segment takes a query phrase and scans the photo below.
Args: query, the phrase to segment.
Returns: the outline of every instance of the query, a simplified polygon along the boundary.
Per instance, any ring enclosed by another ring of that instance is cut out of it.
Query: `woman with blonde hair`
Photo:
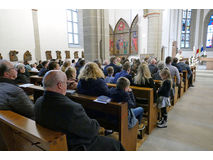
[[[78,93],[83,94],[95,96],[99,96],[103,95],[108,96],[109,94],[109,90],[107,85],[104,80],[104,74],[103,72],[96,63],[92,62],[89,62],[82,68],[78,77],[79,83],[78,81],[77,91]]]
[[[66,69],[70,66],[71,66],[71,62],[68,60],[66,60],[63,64],[62,68],[61,66],[61,71],[65,72]]]
[[[143,63],[139,66],[137,74],[134,78],[134,84],[137,86],[142,87],[153,88],[154,92],[154,101],[156,101],[156,90],[154,82],[152,76],[151,78],[151,74],[148,66],[146,63]]]
[[[77,82],[76,75],[76,69],[73,67],[68,67],[65,71],[65,73],[67,77],[67,83],[68,81],[67,89],[76,90],[77,88],[78,80]]]

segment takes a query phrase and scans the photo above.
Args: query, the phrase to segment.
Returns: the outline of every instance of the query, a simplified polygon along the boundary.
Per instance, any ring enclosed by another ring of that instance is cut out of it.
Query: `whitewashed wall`
[[[34,36],[32,18],[32,11],[30,10],[22,10],[24,9],[19,10],[5,9],[1,9],[0,12],[0,53],[2,54],[3,58],[9,60],[9,51],[12,50],[16,50],[19,52],[17,56],[19,61],[23,61],[23,55],[26,50],[30,51],[32,55],[32,60],[35,61],[35,55],[34,50],[35,46],[34,41]]]

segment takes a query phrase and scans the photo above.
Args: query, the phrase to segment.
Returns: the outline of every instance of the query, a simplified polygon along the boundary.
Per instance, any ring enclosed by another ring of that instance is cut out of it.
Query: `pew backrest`
[[[0,110],[0,132],[3,139],[4,140],[8,150],[15,151],[45,151],[43,150],[50,151],[58,151],[67,150],[67,146],[66,137],[63,133],[50,130],[39,125],[34,121],[16,113],[11,111],[5,110]]]

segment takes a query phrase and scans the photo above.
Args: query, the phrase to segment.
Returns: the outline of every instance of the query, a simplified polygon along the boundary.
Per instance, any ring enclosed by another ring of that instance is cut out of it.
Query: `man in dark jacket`
[[[155,58],[152,58],[149,65],[148,66],[152,76],[158,71],[158,69],[156,65],[156,61]]]
[[[22,89],[17,86],[15,82],[15,80],[17,76],[17,72],[14,67],[11,63],[5,60],[0,60],[0,110],[11,110],[17,113],[32,119],[34,119],[34,108],[33,104],[29,98]]]
[[[114,70],[114,72],[113,76],[118,72],[122,71],[121,70],[121,67],[117,65],[116,64],[117,58],[114,56],[110,58],[110,64],[104,67],[104,73],[106,77],[107,75],[107,68],[110,66],[112,66]]]
[[[61,71],[52,70],[46,73],[43,80],[43,85],[45,90],[44,95],[37,100],[35,106],[35,119],[37,123],[47,128],[65,133],[67,138],[68,150],[88,150],[92,151],[117,150],[123,150],[122,145],[117,141],[108,137],[98,136],[99,127],[99,123],[94,119],[90,119],[81,105],[72,101],[72,100],[65,96],[67,87],[67,79],[65,74]]]
[[[43,68],[41,68],[38,74],[40,76],[44,76],[47,71],[48,71],[47,66],[48,68],[48,61],[43,61],[42,64]]]

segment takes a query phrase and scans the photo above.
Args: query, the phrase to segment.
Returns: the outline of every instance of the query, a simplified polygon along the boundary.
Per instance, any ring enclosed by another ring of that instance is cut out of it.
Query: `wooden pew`
[[[93,118],[97,120],[101,126],[107,129],[112,129],[119,132],[119,139],[122,144],[126,150],[134,151],[136,150],[137,138],[138,128],[138,124],[134,127],[132,129],[128,129],[128,108],[127,103],[117,103],[113,102],[106,104],[98,103],[93,101],[98,97],[93,97],[75,93],[73,94],[67,93],[67,96],[72,99],[72,100],[81,104],[84,108],[90,118]],[[22,88],[27,92],[32,92],[33,89],[34,97],[34,102],[39,97],[43,95],[44,90],[43,87],[34,85],[26,88]],[[111,122],[109,118],[107,118],[111,116],[112,116],[116,119],[117,123],[115,123]],[[101,114],[101,116],[98,115],[97,112]]]
[[[65,134],[58,132],[50,130],[39,125],[34,121],[18,114],[11,111],[1,110],[0,113],[0,130],[2,137],[4,140],[8,150],[13,151],[66,151],[67,149],[67,143]]]
[[[153,89],[151,88],[138,87],[134,86],[130,86],[130,88],[131,88],[133,92],[135,97],[137,98],[141,98],[146,99],[148,103],[145,107],[147,107],[148,111],[148,123],[147,132],[149,135],[156,126],[157,119],[158,115],[158,111],[156,106],[154,104],[154,96]],[[112,84],[108,83],[107,85],[110,87],[116,87],[116,84]],[[144,107],[143,105],[142,107]]]
[[[178,97],[181,98],[183,96],[184,92],[184,86],[183,77],[183,73],[180,73],[180,85],[178,87]]]
[[[42,79],[44,78],[37,75],[32,75],[34,76],[30,76],[30,83],[37,85],[41,85],[42,83]]]
[[[188,73],[187,70],[183,70],[183,78],[185,79],[184,84],[184,92],[186,92],[188,88],[189,84],[188,86],[188,76],[187,78]]]
[[[30,76],[37,75],[38,75],[39,72],[33,71],[28,71],[30,75]]]
[[[192,81],[192,83],[194,83],[196,78],[196,66],[191,66],[192,76],[193,76]]]

